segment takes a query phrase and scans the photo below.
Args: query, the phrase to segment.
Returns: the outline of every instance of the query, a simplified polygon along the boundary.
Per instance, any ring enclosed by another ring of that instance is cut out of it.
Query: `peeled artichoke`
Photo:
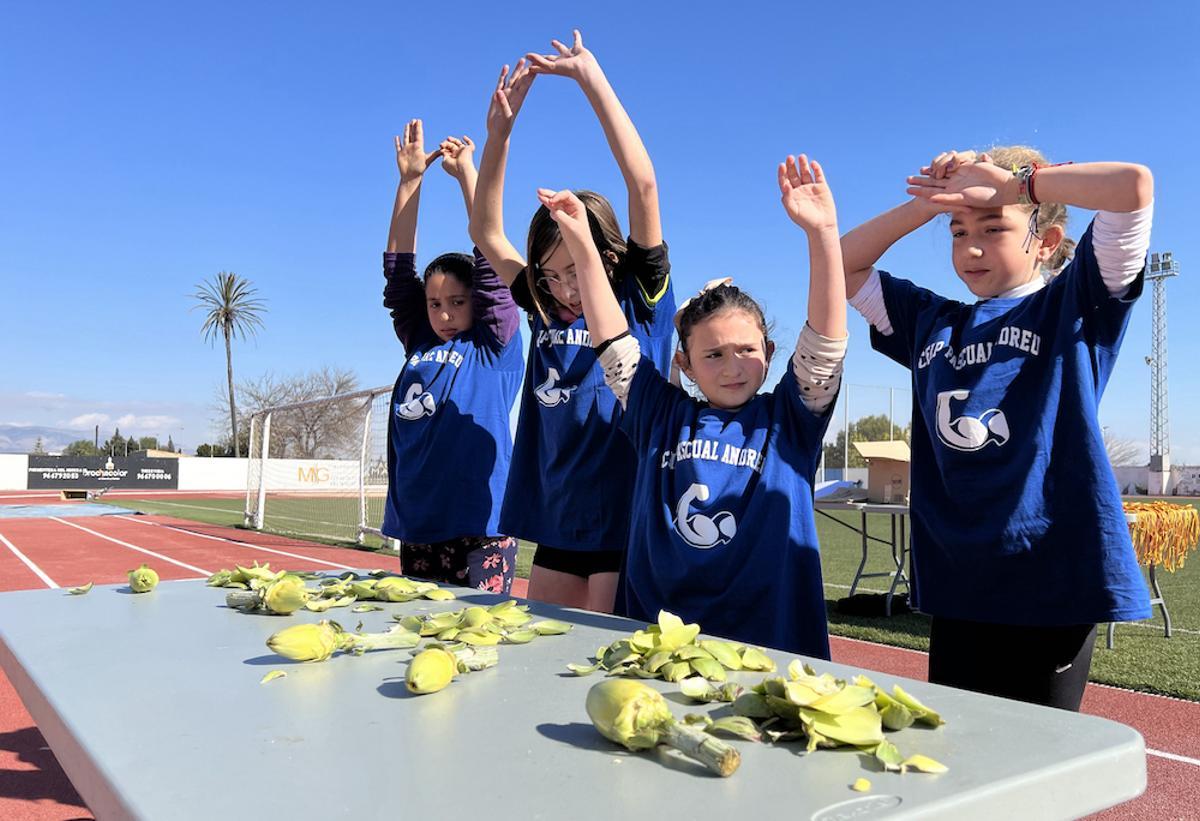
[[[150,568],[147,564],[143,563],[140,567],[129,572],[128,577],[130,587],[134,593],[144,593],[152,591],[159,582],[159,577],[156,571]]]

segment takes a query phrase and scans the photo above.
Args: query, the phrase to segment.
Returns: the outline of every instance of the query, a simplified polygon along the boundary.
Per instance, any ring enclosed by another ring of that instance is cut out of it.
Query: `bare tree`
[[[362,399],[318,404],[272,413],[269,453],[272,458],[345,458],[356,456],[361,437]],[[317,370],[280,377],[267,373],[255,379],[243,381],[236,386],[241,396],[240,422],[243,427],[251,416],[267,408],[304,402],[352,392],[358,389],[358,378],[353,370],[324,366]]]
[[[1144,462],[1141,446],[1136,442],[1131,440],[1121,439],[1110,433],[1109,429],[1106,425],[1102,430],[1104,444],[1111,465],[1115,467],[1120,466],[1141,466]]]

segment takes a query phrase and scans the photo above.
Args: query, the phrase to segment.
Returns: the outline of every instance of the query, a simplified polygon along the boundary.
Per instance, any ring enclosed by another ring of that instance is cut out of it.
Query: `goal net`
[[[391,385],[265,409],[251,416],[244,525],[266,531],[378,546],[383,540],[380,529],[387,489],[387,428]]]

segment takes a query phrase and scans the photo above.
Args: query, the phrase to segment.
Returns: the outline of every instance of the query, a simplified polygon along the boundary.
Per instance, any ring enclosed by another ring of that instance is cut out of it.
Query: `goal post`
[[[250,417],[244,526],[258,530],[337,541],[378,545],[385,539],[380,530],[387,490],[387,426],[392,386],[381,387],[260,409]]]

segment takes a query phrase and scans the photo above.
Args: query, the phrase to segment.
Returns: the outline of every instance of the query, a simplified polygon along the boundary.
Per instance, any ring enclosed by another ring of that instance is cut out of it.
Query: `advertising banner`
[[[30,455],[28,459],[28,489],[98,489],[110,487],[140,489],[177,489],[179,460],[174,458],[100,457],[81,457]]]

